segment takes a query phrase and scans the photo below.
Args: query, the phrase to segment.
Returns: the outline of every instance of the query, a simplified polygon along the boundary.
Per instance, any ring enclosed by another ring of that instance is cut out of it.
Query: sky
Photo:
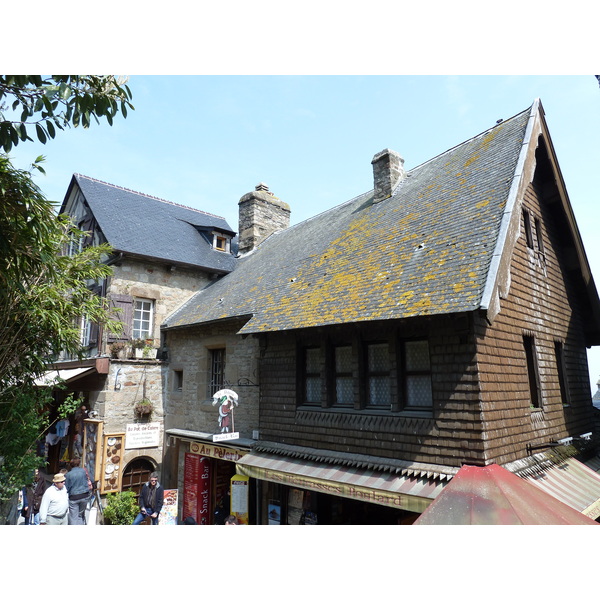
[[[291,223],[297,223],[372,189],[372,156],[386,147],[400,152],[407,171],[435,156],[531,106],[535,98],[540,98],[594,279],[600,282],[600,208],[595,177],[600,161],[600,86],[593,75],[541,76],[418,75],[132,75],[128,81],[135,109],[125,118],[117,118],[111,128],[105,121],[86,129],[68,129],[46,144],[30,143],[17,146],[11,153],[15,164],[24,169],[40,154],[46,155],[45,174],[34,178],[48,199],[61,205],[73,172],[222,216],[237,232],[239,199],[261,182],[291,207]],[[588,351],[591,393],[595,393],[600,376],[600,347]]]

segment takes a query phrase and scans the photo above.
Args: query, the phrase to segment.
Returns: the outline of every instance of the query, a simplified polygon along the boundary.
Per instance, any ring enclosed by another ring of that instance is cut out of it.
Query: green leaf
[[[46,144],[47,138],[43,128],[38,122],[36,125],[36,131],[38,139],[42,144]]]

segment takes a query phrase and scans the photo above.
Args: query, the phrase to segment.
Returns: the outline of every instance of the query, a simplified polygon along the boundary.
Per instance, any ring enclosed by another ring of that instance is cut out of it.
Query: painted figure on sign
[[[234,391],[227,389],[217,391],[213,396],[213,406],[218,404],[219,408],[219,416],[218,421],[221,433],[229,433],[234,431],[233,410],[238,404],[238,396]]]

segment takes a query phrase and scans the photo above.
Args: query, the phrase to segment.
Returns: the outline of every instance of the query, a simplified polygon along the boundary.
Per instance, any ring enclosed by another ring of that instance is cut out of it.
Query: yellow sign
[[[202,443],[203,442],[192,441],[190,444],[190,451],[195,454],[199,454],[211,458],[236,462],[248,453],[247,452],[236,449],[211,445]]]

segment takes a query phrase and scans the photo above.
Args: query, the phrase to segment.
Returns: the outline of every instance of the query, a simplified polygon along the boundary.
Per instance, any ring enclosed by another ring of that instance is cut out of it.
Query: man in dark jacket
[[[143,485],[139,498],[140,510],[132,525],[140,525],[149,515],[151,518],[152,525],[158,525],[159,515],[163,505],[164,497],[164,488],[158,483],[158,473],[153,472],[150,477],[149,481]]]
[[[90,493],[88,482],[88,476],[86,470],[80,467],[80,458],[73,458],[70,462],[71,469],[66,476],[65,486],[67,490],[69,499],[69,510],[68,525],[85,525],[85,512]]]

